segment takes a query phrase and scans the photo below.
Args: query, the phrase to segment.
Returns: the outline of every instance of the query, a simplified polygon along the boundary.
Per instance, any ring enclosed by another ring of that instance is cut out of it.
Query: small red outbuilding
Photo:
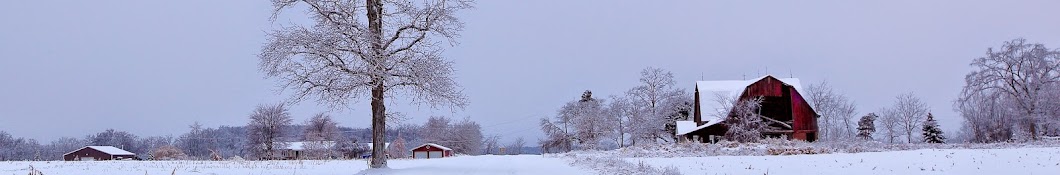
[[[64,161],[84,161],[107,160],[131,160],[136,158],[134,153],[111,146],[86,146],[79,149],[70,152],[63,155]]]
[[[417,159],[425,159],[436,158],[451,157],[453,153],[451,149],[447,147],[432,143],[428,143],[421,145],[412,149],[413,155],[412,153],[412,158]]]

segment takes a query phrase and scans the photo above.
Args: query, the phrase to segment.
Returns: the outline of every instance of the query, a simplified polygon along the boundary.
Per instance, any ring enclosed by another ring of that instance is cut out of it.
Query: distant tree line
[[[220,160],[233,158],[251,160],[278,158],[280,149],[286,148],[288,142],[305,142],[303,159],[321,159],[358,158],[369,153],[365,140],[370,140],[372,134],[370,128],[352,128],[339,126],[331,116],[325,113],[317,114],[303,122],[294,122],[283,104],[260,105],[248,116],[249,120],[247,126],[220,126],[215,128],[205,127],[197,122],[190,125],[188,131],[176,137],[170,136],[155,136],[143,137],[124,131],[109,129],[80,138],[63,137],[42,145],[37,140],[13,136],[6,132],[0,130],[0,157],[0,161],[19,160],[61,160],[63,154],[87,146],[114,146],[137,154],[140,159],[147,160]],[[391,140],[391,157],[398,158],[409,156],[404,153],[414,146],[429,142],[451,147],[458,154],[475,155],[489,153],[483,146],[485,142],[480,125],[468,119],[453,122],[447,117],[433,116],[424,125],[402,124],[385,132]]]

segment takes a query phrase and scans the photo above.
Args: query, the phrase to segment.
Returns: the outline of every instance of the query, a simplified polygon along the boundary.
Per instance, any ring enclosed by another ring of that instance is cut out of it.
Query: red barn
[[[82,148],[81,148],[65,154],[63,156],[65,161],[85,161],[108,160],[131,160],[136,158],[134,153],[111,146],[87,146]]]
[[[427,143],[422,145],[421,145],[412,149],[413,154],[412,155],[414,159],[426,159],[435,158],[452,157],[452,149],[437,144],[431,143]]]
[[[817,123],[816,119],[818,115],[812,107],[802,96],[799,92],[804,92],[798,79],[794,78],[780,79],[768,75],[764,77],[748,80],[714,81],[700,81],[696,83],[693,121],[677,121],[677,134],[688,140],[693,140],[703,142],[716,142],[726,133],[728,129],[724,122],[731,114],[732,99],[744,100],[762,96],[763,100],[759,114],[773,120],[763,120],[768,125],[766,129],[762,131],[763,135],[769,137],[779,137],[809,141],[817,141]]]

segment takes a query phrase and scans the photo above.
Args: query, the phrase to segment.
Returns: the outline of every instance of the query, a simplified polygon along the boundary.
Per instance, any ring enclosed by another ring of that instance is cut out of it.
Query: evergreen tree
[[[393,141],[389,147],[389,155],[393,158],[407,158],[407,148],[405,139],[400,136],[400,133],[397,138]]]
[[[944,143],[945,139],[943,132],[939,127],[936,121],[933,117],[929,112],[927,118],[923,125],[923,130],[924,142],[929,143]]]
[[[858,123],[858,131],[857,138],[868,141],[873,140],[872,136],[875,131],[875,127],[874,123],[876,119],[878,116],[874,113],[869,113],[868,115],[861,117],[861,118]]]

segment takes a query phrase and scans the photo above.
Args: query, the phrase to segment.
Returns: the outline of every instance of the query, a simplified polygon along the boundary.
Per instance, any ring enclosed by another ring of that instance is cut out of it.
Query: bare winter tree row
[[[891,107],[883,108],[879,114],[879,119],[881,130],[884,137],[888,143],[894,143],[895,139],[899,139],[904,136],[906,139],[906,143],[920,142],[919,130],[929,113],[928,106],[911,92],[902,94],[896,97],[896,101]]]
[[[539,124],[546,137],[539,142],[544,152],[562,152],[580,149],[601,149],[611,147],[623,147],[641,143],[674,142],[676,129],[675,121],[682,120],[687,120],[692,106],[691,95],[683,89],[676,88],[672,73],[661,69],[649,67],[641,71],[640,84],[620,96],[609,96],[610,101],[592,96],[592,91],[585,91],[579,99],[567,103],[558,110],[556,116],[551,118],[542,118]]]
[[[820,116],[818,119],[819,135],[821,141],[839,141],[850,140],[855,137],[855,129],[856,106],[855,102],[844,95],[834,90],[825,80],[820,83],[809,86],[806,93],[806,98]]]

